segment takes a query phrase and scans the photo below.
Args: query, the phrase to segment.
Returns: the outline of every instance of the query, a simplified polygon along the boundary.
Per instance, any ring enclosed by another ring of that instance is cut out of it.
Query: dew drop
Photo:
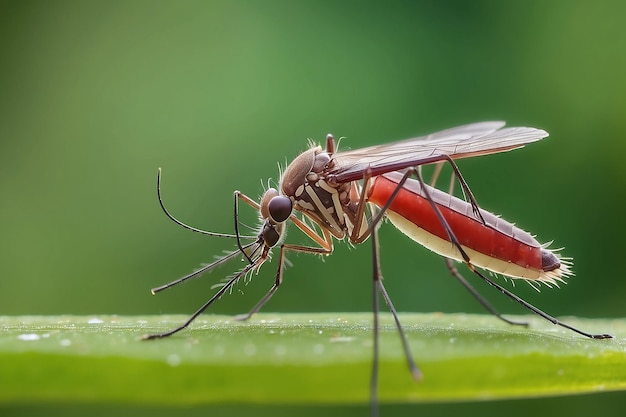
[[[40,336],[37,334],[32,333],[30,334],[21,334],[17,336],[18,339],[24,341],[35,341],[40,339]]]

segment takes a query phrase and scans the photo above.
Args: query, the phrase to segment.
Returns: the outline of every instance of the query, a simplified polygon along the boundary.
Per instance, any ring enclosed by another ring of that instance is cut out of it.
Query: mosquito
[[[234,234],[215,233],[197,229],[178,220],[166,209],[161,194],[161,170],[158,171],[157,192],[161,208],[172,221],[190,230],[207,235],[234,238],[237,249],[194,272],[168,284],[152,289],[154,294],[202,274],[230,260],[243,257],[247,264],[225,281],[224,285],[183,324],[165,333],[147,335],[143,339],[156,339],[170,336],[186,328],[240,279],[258,271],[269,258],[273,247],[279,248],[274,284],[247,314],[236,316],[236,320],[248,320],[268,302],[282,283],[287,254],[296,252],[329,256],[333,251],[333,239],[359,244],[370,238],[372,250],[373,356],[370,383],[370,401],[373,416],[378,414],[379,302],[381,297],[388,306],[398,330],[409,370],[415,380],[420,380],[422,375],[411,354],[406,336],[393,303],[384,286],[379,260],[378,229],[384,217],[410,238],[443,257],[449,271],[487,311],[509,324],[527,326],[526,322],[512,321],[501,315],[457,270],[453,261],[464,263],[470,271],[491,286],[527,309],[552,323],[592,339],[605,339],[613,337],[607,334],[591,334],[560,321],[520,298],[486,275],[483,270],[514,279],[524,280],[532,284],[557,285],[572,275],[571,261],[538,242],[533,236],[501,218],[479,207],[455,160],[513,150],[549,136],[544,130],[527,127],[506,127],[504,122],[495,121],[471,124],[393,143],[339,152],[332,134],[327,136],[325,149],[318,145],[313,145],[294,159],[281,174],[278,190],[270,187],[258,202],[238,191],[234,192]],[[238,217],[240,200],[258,211],[261,223],[257,236],[242,236]],[[315,243],[309,245],[284,243],[286,227],[290,221]],[[452,180],[448,193],[434,187],[434,183],[443,164],[451,165]],[[434,178],[429,186],[422,178],[421,166],[435,164]],[[464,198],[454,197],[453,190],[455,180],[459,183]]]

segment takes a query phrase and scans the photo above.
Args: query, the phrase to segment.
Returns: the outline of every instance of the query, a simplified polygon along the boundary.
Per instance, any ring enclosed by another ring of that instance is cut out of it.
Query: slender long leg
[[[373,354],[372,367],[370,377],[370,407],[372,417],[378,417],[379,413],[378,394],[379,353],[379,284],[381,279],[377,240],[377,231],[372,232],[373,268],[372,295],[373,325]]]
[[[464,195],[469,201],[472,207],[474,213],[485,225],[485,222],[479,209],[477,202],[466,181],[462,175],[459,168],[451,157],[447,155],[442,155],[443,160],[436,163],[430,182],[430,186],[434,187],[443,167],[444,163],[448,162],[451,166],[453,170],[449,187],[449,193],[453,195],[454,185],[454,179],[458,178]],[[421,168],[421,165],[416,168]]]
[[[298,228],[314,241],[320,245],[320,247],[312,247],[300,245],[286,244],[281,245],[279,253],[278,265],[274,283],[270,289],[265,295],[248,313],[235,316],[233,320],[242,321],[247,320],[255,314],[269,301],[283,281],[283,277],[285,257],[285,253],[289,251],[322,255],[327,255],[333,252],[332,238],[330,234],[326,229],[322,229],[322,236],[318,235],[315,230],[293,215],[290,218]],[[248,202],[249,198],[244,196],[244,201]],[[250,200],[251,204],[256,204],[254,201]]]
[[[356,213],[354,228],[350,237],[350,243],[361,243],[367,239],[372,231],[372,227],[366,227],[363,231],[361,228],[366,210],[367,195],[368,195],[370,184],[371,174],[370,170],[366,170],[363,179],[363,184],[360,195],[358,204],[357,215]]]
[[[523,307],[545,319],[556,325],[563,327],[589,338],[598,339],[606,339],[613,338],[613,336],[608,334],[594,334],[588,333],[562,322],[550,315],[546,313],[514,294],[481,273],[471,265],[470,269],[477,275],[489,284],[508,297],[522,305]]]
[[[407,363],[410,372],[414,380],[418,381],[422,379],[423,375],[417,366],[411,354],[409,345],[395,307],[384,286],[382,279],[378,281],[378,289],[391,312],[396,324],[396,326],[401,336],[401,340]]]
[[[277,269],[274,283],[270,289],[265,295],[248,313],[235,316],[233,320],[242,321],[247,320],[255,314],[269,301],[283,281],[283,277],[285,254],[287,251],[298,252],[322,255],[330,254],[332,251],[323,248],[319,248],[287,244],[283,244],[280,249]]]
[[[378,416],[379,412],[378,408],[378,386],[380,326],[379,325],[379,294],[382,295],[393,317],[400,336],[406,360],[411,374],[416,381],[421,380],[422,375],[414,360],[403,328],[394,305],[385,288],[383,282],[382,270],[380,264],[380,254],[378,240],[378,232],[375,224],[371,224],[372,256],[373,292],[372,290],[373,304],[373,331],[374,335],[373,348],[373,357],[370,384],[370,394],[371,410],[372,416]]]
[[[456,177],[459,181],[462,190],[464,195],[469,202],[472,206],[473,211],[477,218],[484,224],[486,224],[484,218],[483,218],[476,200],[467,183],[453,159],[447,155],[442,155],[443,162],[447,161],[452,168],[454,174],[452,180]],[[450,187],[451,191],[453,188],[453,182],[451,182]],[[437,177],[440,173],[436,170]]]
[[[513,321],[508,319],[503,316],[477,291],[473,287],[462,275],[454,265],[452,259],[444,257],[444,260],[448,269],[452,276],[458,280],[474,297],[482,306],[492,314],[503,321],[509,324],[513,325],[528,326],[528,322],[523,322]]]

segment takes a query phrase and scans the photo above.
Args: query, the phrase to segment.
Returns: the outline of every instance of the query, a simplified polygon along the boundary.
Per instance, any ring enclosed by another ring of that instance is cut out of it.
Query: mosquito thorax
[[[281,178],[281,189],[284,195],[291,197],[295,196],[298,190],[305,182],[310,173],[321,173],[325,168],[330,160],[330,156],[319,146],[315,146],[302,153],[293,160],[286,168]]]
[[[282,175],[280,184],[281,194],[290,198],[293,203],[293,209],[300,211],[338,239],[343,239],[352,228],[352,223],[356,213],[356,205],[352,204],[350,191],[352,186],[350,182],[339,183],[335,182],[331,184],[327,180],[332,169],[334,162],[328,150],[323,150],[321,146],[315,146],[296,157],[287,167]],[[331,151],[335,148],[331,138]],[[350,223],[346,223],[346,216]]]

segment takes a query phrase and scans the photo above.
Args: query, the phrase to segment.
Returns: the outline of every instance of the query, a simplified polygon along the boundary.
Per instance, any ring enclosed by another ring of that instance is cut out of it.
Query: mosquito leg
[[[379,413],[378,392],[379,355],[379,293],[379,285],[381,278],[380,268],[378,254],[378,248],[376,236],[378,232],[374,231],[372,235],[373,261],[372,310],[373,310],[373,356],[370,380],[370,405],[372,417],[378,417]]]
[[[378,288],[391,312],[394,319],[402,341],[403,348],[409,369],[413,379],[417,381],[421,380],[423,376],[421,372],[417,366],[412,356],[405,333],[401,324],[396,310],[385,288],[382,279],[378,283]]]
[[[233,320],[238,321],[245,321],[249,319],[261,309],[271,298],[274,294],[278,288],[282,281],[277,279],[274,284],[261,300],[246,314],[240,314],[233,317]]]
[[[233,319],[237,321],[246,321],[259,311],[272,297],[283,281],[283,277],[285,254],[287,251],[308,253],[321,255],[325,255],[333,252],[326,249],[296,245],[283,244],[280,249],[277,269],[274,283],[270,289],[248,313],[235,316]]]
[[[380,255],[378,241],[378,232],[376,228],[376,223],[370,224],[372,244],[373,296],[373,331],[374,335],[372,367],[370,385],[371,411],[373,416],[378,416],[379,412],[378,401],[378,382],[379,360],[379,341],[380,337],[379,320],[379,294],[382,295],[393,317],[400,336],[407,363],[412,376],[416,381],[421,380],[422,375],[414,360],[403,328],[400,321],[396,310],[384,286],[382,272],[380,264]]]
[[[373,259],[373,276],[375,287],[375,294],[380,293],[385,301],[393,317],[400,336],[408,366],[412,376],[416,380],[421,380],[422,375],[414,361],[405,333],[398,316],[397,311],[392,301],[385,288],[383,281],[382,270],[380,264],[380,255],[377,230],[375,228],[372,233]],[[378,298],[374,297],[376,302],[375,307],[378,307]],[[376,335],[378,335],[378,331],[376,326],[375,331]],[[378,310],[377,308],[375,311],[377,317]]]
[[[242,314],[238,315],[233,318],[236,321],[246,321],[255,314],[269,301],[276,291],[282,282],[283,275],[284,261],[284,254],[285,250],[283,245],[280,250],[279,257],[278,266],[274,283],[270,289],[252,309],[246,314]]]
[[[487,224],[483,218],[476,200],[467,183],[453,159],[447,155],[441,155],[451,166],[453,170],[454,174],[459,181],[462,190],[464,194],[469,201],[472,206],[473,212],[482,223]]]
[[[506,289],[481,273],[472,266],[470,268],[473,272],[490,285],[508,297],[522,305],[523,307],[556,325],[566,328],[574,332],[592,339],[606,339],[613,338],[613,336],[606,334],[592,334],[588,333],[562,322],[539,309]]]
[[[366,170],[363,177],[363,185],[360,194],[357,212],[355,218],[354,228],[349,239],[351,243],[361,243],[367,239],[371,232],[371,227],[366,227],[362,231],[364,224],[363,220],[365,215],[366,209],[367,196],[369,191],[371,175],[371,171]]]
[[[462,276],[458,270],[454,265],[452,259],[443,257],[448,269],[452,276],[456,278],[474,297],[483,307],[495,316],[500,319],[509,324],[514,325],[518,325],[527,327],[529,323],[525,322],[512,321],[506,318],[499,313],[479,292],[475,290],[467,280]]]
[[[391,205],[393,201],[397,196],[409,177],[412,173],[416,175],[420,178],[421,177],[414,168],[411,168],[406,171],[401,179],[398,183],[396,187],[387,200],[384,206],[380,208],[377,214],[372,214],[372,218],[370,222],[370,229],[373,230],[376,225],[378,225],[381,220]]]

